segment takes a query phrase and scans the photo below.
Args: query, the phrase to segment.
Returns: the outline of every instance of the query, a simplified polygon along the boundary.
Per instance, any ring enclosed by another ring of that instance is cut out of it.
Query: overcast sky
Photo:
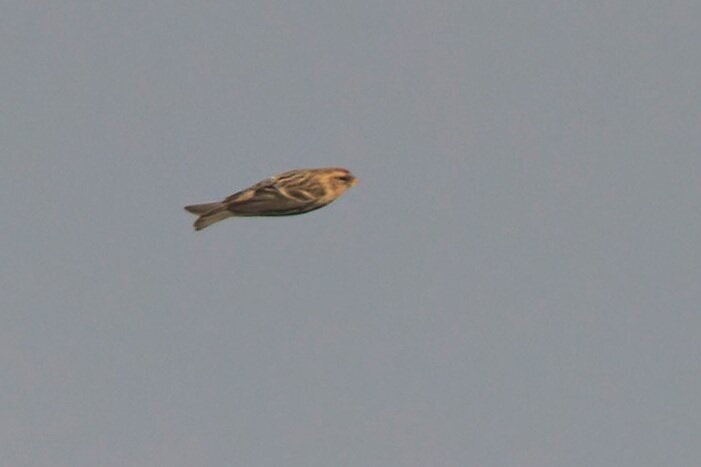
[[[0,287],[0,464],[7,466],[414,466],[621,467],[701,465],[701,6],[699,1],[254,1],[9,1],[0,6]],[[266,219],[230,219],[196,234],[182,205],[219,199],[261,179],[295,167],[347,166],[360,182],[330,207],[302,216]]]

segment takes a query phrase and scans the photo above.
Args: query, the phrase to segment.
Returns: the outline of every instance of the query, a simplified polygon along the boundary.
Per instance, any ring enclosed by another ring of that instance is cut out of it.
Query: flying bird
[[[199,216],[194,225],[195,230],[201,230],[210,225],[230,217],[273,216],[285,216],[303,214],[323,207],[335,200],[349,188],[357,183],[357,179],[345,168],[316,168],[314,169],[296,169],[269,178],[227,197],[223,201],[185,206],[186,211]]]

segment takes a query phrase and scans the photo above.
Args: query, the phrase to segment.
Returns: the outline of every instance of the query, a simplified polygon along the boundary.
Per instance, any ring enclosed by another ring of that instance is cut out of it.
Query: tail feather
[[[186,206],[185,209],[190,212],[199,216],[194,225],[195,230],[199,231],[214,223],[218,222],[234,215],[227,209],[225,204],[220,202],[215,202],[213,203],[209,203],[196,205]]]
[[[186,206],[185,205],[185,209],[189,212],[197,215],[201,215],[223,206],[222,202],[214,202],[210,203],[199,204]]]

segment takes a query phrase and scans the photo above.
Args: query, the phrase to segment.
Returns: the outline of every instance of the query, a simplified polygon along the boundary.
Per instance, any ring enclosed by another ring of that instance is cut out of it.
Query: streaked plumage
[[[301,214],[323,207],[332,202],[358,181],[348,170],[341,168],[293,169],[292,170],[262,181],[248,188],[229,196],[222,201],[188,206],[184,209],[199,216],[194,224],[195,230],[200,230],[214,223],[230,217],[255,216],[285,216]]]

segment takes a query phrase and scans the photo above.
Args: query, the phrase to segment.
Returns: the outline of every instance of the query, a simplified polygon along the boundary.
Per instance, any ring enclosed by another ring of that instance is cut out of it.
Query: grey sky
[[[0,464],[10,466],[661,466],[701,466],[701,210],[701,1],[541,1],[228,2],[152,1],[85,2],[4,1],[0,10],[0,161],[0,240]],[[294,167],[348,166],[361,182],[333,205],[305,216],[273,219],[232,219],[195,234],[183,205],[218,199],[263,178]]]

